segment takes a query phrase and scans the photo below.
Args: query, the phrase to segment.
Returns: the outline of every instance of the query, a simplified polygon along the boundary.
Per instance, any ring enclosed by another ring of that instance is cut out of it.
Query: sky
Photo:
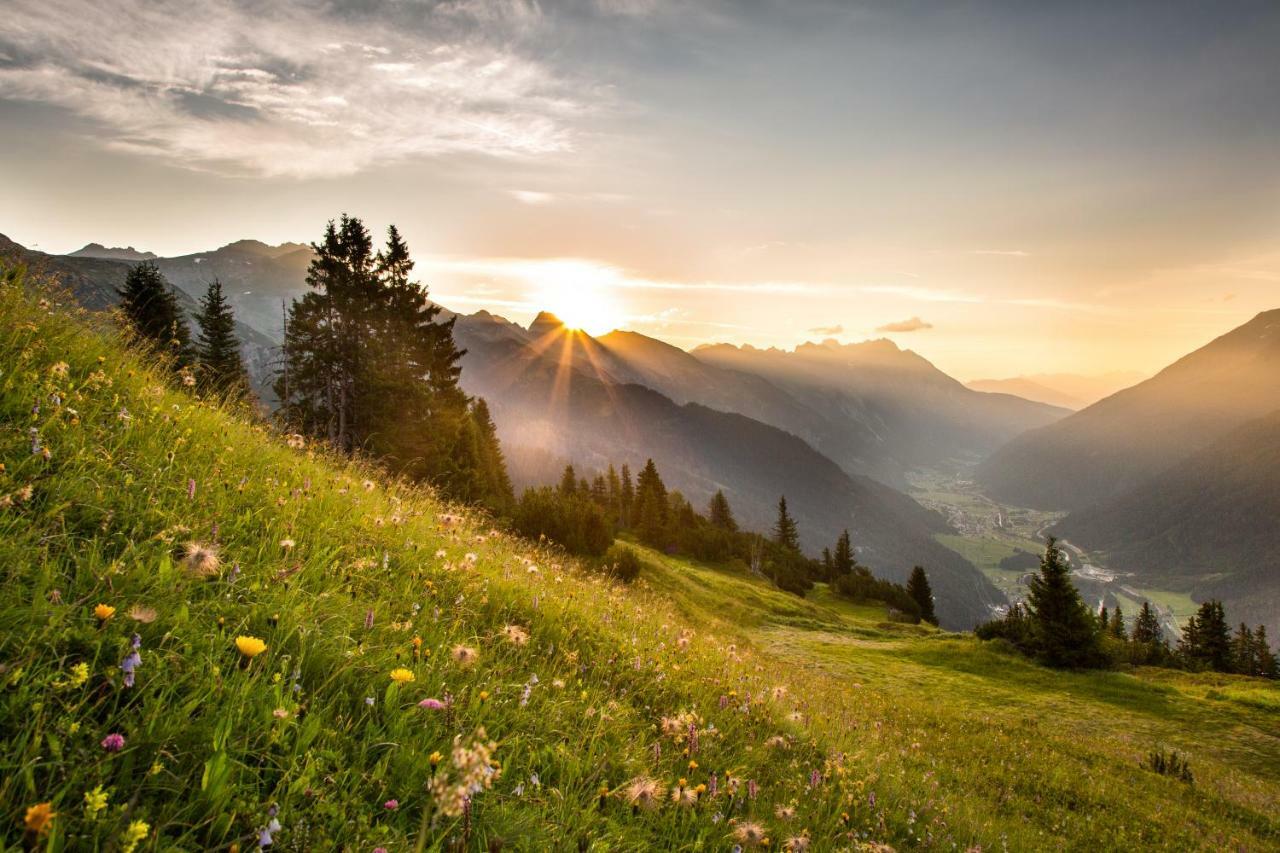
[[[351,0],[202,0],[6,0],[0,22],[0,232],[27,246],[61,254],[91,241],[178,256],[248,237],[271,243],[318,240],[326,221],[347,211],[380,232],[394,222],[408,241],[431,296],[456,311],[487,309],[524,323],[544,307],[593,332],[628,327],[688,348],[717,341],[789,348],[805,340],[889,337],[963,380],[1048,372],[1151,371],[1280,302],[1280,5],[1273,2],[843,2],[816,0]]]

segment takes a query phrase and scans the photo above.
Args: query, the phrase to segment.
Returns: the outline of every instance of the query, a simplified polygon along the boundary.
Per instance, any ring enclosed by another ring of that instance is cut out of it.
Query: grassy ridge
[[[643,584],[622,589],[438,501],[433,494],[311,449],[292,448],[234,412],[174,391],[92,320],[38,304],[10,283],[0,290],[0,564],[0,741],[0,839],[65,849],[223,849],[256,846],[264,830],[287,849],[723,849],[756,840],[746,829],[758,825],[772,848],[843,849],[875,841],[948,850],[981,843],[986,849],[1271,846],[1279,840],[1276,690],[1250,680],[1165,673],[1058,675],[956,637],[885,622],[881,607],[855,607],[818,592],[803,602],[752,579],[646,552]],[[1193,788],[1139,769],[1140,758],[1158,741],[1189,751],[1198,782]],[[267,650],[250,661],[235,648],[237,636],[259,637]],[[130,688],[122,669],[137,635],[141,660]],[[218,566],[188,558],[192,542],[214,549]],[[655,782],[662,802],[649,804],[636,780]],[[455,809],[463,781],[474,781],[467,809]]]

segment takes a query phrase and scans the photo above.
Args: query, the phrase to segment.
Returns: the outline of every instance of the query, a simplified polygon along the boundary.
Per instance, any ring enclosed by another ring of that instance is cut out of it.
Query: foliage
[[[621,544],[616,544],[609,549],[604,558],[604,565],[609,574],[624,582],[629,583],[633,581],[639,576],[642,565],[639,558],[633,549]]]
[[[937,626],[937,618],[934,611],[933,593],[924,568],[920,566],[914,566],[905,588],[907,593],[917,606],[921,620]]]
[[[199,367],[197,380],[203,389],[225,395],[240,396],[249,390],[249,378],[240,353],[240,345],[235,333],[235,320],[231,306],[225,299],[220,282],[215,278],[207,287],[206,293],[201,299],[196,321],[199,328],[195,349]]]
[[[1050,536],[1041,560],[1040,573],[1030,580],[1027,598],[1027,608],[1030,621],[1030,650],[1048,665],[1058,667],[1098,666],[1105,662],[1099,650],[1097,623],[1084,604],[1070,577],[1070,568],[1055,540]]]
[[[189,328],[180,308],[174,291],[154,263],[146,261],[136,265],[129,270],[122,288],[118,291],[120,298],[120,310],[128,325],[139,339],[170,359],[175,368],[184,369],[191,365],[194,355],[191,345]]]
[[[1146,763],[1147,767],[1158,774],[1172,777],[1188,784],[1194,784],[1194,779],[1187,756],[1181,754],[1175,750],[1159,748],[1149,753]]]

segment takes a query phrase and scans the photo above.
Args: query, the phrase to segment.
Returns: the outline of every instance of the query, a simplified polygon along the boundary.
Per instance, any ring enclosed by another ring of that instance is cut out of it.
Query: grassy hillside
[[[130,850],[251,848],[266,838],[285,849],[726,850],[767,835],[769,848],[854,849],[869,842],[933,849],[1269,848],[1280,842],[1280,691],[1249,679],[1152,673],[1054,674],[960,636],[885,622],[882,607],[854,607],[819,591],[802,601],[753,579],[648,553],[640,584],[620,588],[440,503],[431,493],[278,439],[227,410],[171,390],[91,319],[71,317],[0,286],[0,573],[0,835],[5,847]],[[1141,769],[1142,756],[1159,744],[1186,750],[1197,778],[1194,787]],[[249,659],[236,646],[238,637],[258,639],[266,649]]]

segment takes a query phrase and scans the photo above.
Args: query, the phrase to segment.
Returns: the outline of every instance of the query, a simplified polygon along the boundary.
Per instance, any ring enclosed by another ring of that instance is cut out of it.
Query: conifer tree
[[[1225,672],[1231,670],[1231,638],[1222,603],[1216,600],[1210,600],[1202,603],[1196,614],[1189,619],[1178,647],[1179,654],[1188,664]]]
[[[648,459],[636,481],[635,511],[638,521],[638,531],[641,539],[651,545],[660,546],[665,545],[668,506],[666,489],[652,459]]]
[[[1133,628],[1132,639],[1139,643],[1157,643],[1162,641],[1163,637],[1158,618],[1149,602],[1144,600],[1140,611]]]
[[[1254,657],[1256,665],[1256,675],[1267,678],[1275,679],[1280,678],[1280,666],[1275,655],[1270,646],[1267,638],[1265,625],[1259,625],[1254,632]]]
[[[147,261],[133,266],[127,274],[123,288],[117,291],[121,298],[120,308],[131,328],[139,338],[155,347],[157,351],[173,358],[174,366],[180,369],[191,366],[193,359],[189,328],[179,306],[175,292],[154,263]]]
[[[633,516],[635,493],[630,470],[628,464],[623,464],[621,468],[620,501],[620,518],[622,526],[629,527],[633,524],[634,520]]]
[[[935,614],[933,594],[924,568],[918,565],[913,568],[906,585],[906,591],[919,607],[921,620],[937,626],[937,618]]]
[[[708,511],[708,518],[712,525],[727,532],[735,532],[738,528],[729,504],[722,490],[717,490],[710,501]]]
[[[1111,636],[1121,640],[1126,640],[1127,636],[1123,613],[1120,605],[1117,603],[1109,628],[1109,632]]]
[[[1103,604],[1101,607],[1099,615],[1099,622],[1101,630],[1105,633],[1109,631],[1110,627],[1110,619],[1107,607]]]
[[[833,571],[836,579],[852,573],[856,563],[854,556],[849,533],[846,528],[838,538],[833,555]]]
[[[1239,674],[1254,675],[1257,668],[1255,639],[1252,631],[1247,624],[1242,622],[1239,626],[1232,642],[1232,669]]]
[[[561,495],[568,496],[572,496],[577,490],[577,476],[574,468],[572,464],[567,464],[563,472],[558,489]]]
[[[222,394],[244,394],[249,388],[248,375],[241,357],[238,339],[235,334],[235,322],[232,308],[224,297],[220,282],[215,278],[208,286],[200,302],[200,311],[196,318],[199,329],[195,351],[199,362],[199,381],[204,388]]]
[[[778,505],[778,515],[773,530],[773,540],[783,551],[798,553],[800,549],[797,524],[789,514],[785,496],[781,496]]]
[[[1055,539],[1051,537],[1047,542],[1045,553],[1041,559],[1040,571],[1030,582],[1026,604],[1030,620],[1030,641],[1035,652],[1050,666],[1073,667],[1095,665],[1099,660],[1097,622],[1086,607],[1070,578],[1070,569]]]

